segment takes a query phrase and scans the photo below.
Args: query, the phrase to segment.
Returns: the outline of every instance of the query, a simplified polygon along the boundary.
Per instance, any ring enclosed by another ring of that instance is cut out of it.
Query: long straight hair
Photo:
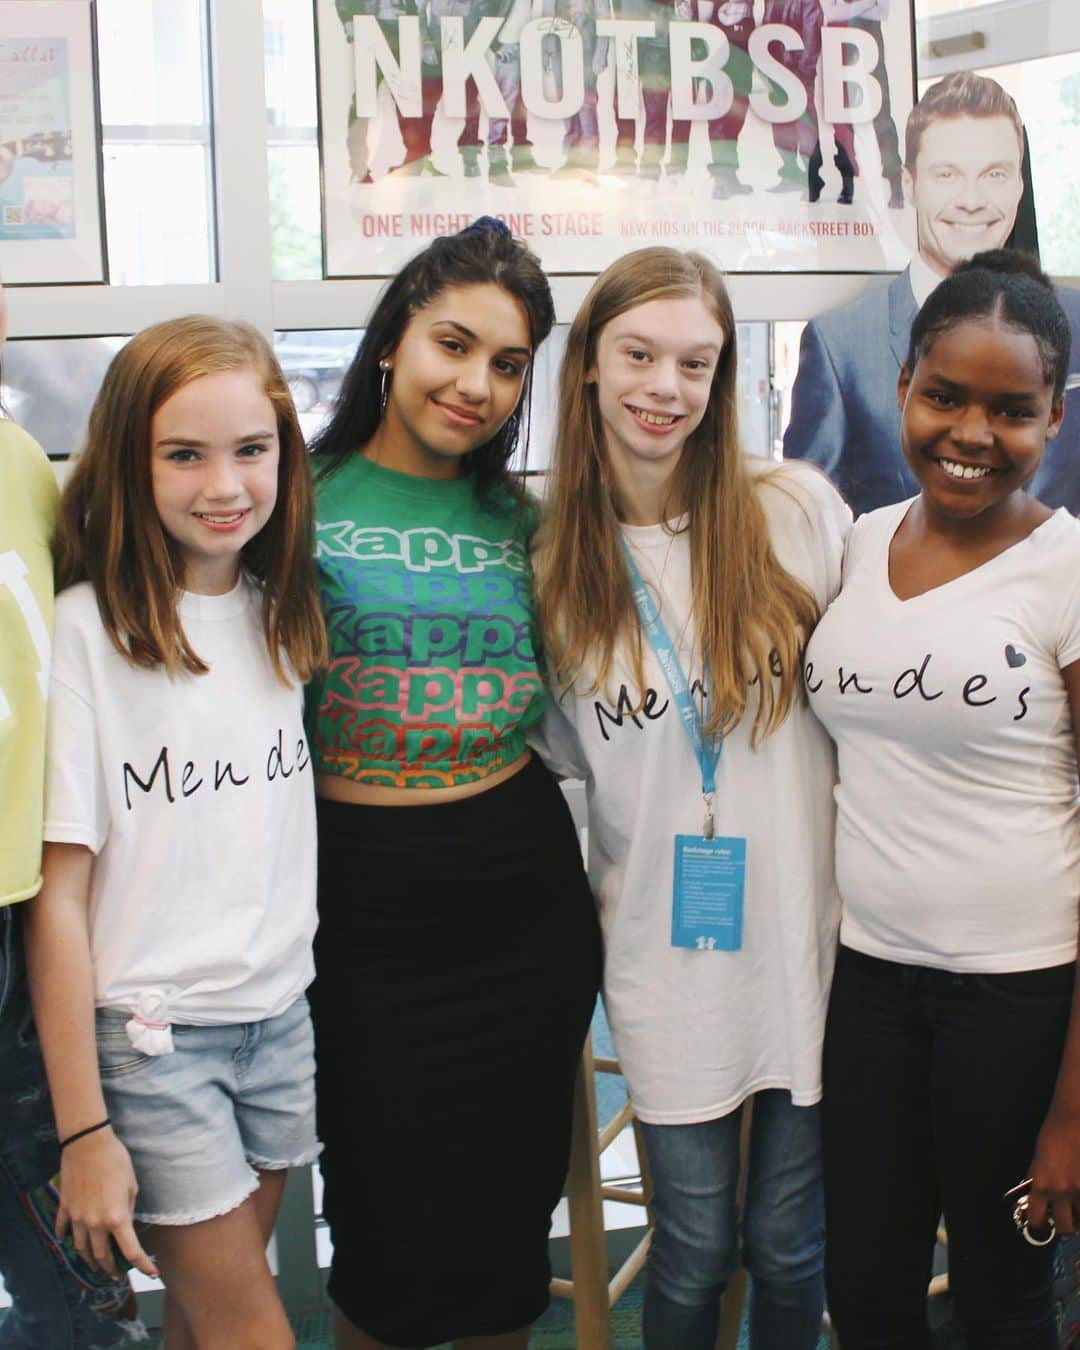
[[[209,374],[251,370],[274,408],[280,448],[277,501],[268,522],[240,552],[243,569],[262,584],[262,624],[275,674],[285,684],[291,681],[285,664],[303,682],[326,660],[326,638],[315,589],[313,554],[313,496],[308,455],[284,376],[265,338],[251,325],[204,316],[191,316],[154,325],[133,337],[112,360],[91,412],[85,446],[62,493],[57,563],[58,589],[89,579],[108,637],[133,666],[203,674],[208,668],[185,637],[177,605],[183,582],[183,565],[161,522],[153,497],[151,469],[152,418],[167,400],[191,382]]]
[[[586,383],[586,373],[594,365],[599,333],[614,318],[649,301],[694,297],[701,300],[723,330],[723,344],[704,417],[687,441],[669,482],[663,518],[678,510],[687,515],[692,575],[692,625],[698,655],[710,679],[706,732],[724,736],[746,713],[753,685],[759,690],[751,730],[752,745],[782,724],[801,688],[800,650],[818,616],[817,604],[804,586],[784,570],[773,553],[763,510],[741,449],[738,427],[736,324],[721,273],[703,256],[658,246],[633,252],[613,263],[595,282],[571,326],[560,372],[556,446],[535,561],[540,617],[553,659],[555,683],[562,688],[582,682],[588,692],[606,690],[617,646],[627,650],[637,689],[644,690],[642,631],[622,550],[615,490],[595,383]]]

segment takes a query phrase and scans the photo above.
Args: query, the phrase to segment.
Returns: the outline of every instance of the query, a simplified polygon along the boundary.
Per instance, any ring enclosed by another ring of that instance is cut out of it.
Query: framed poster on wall
[[[0,266],[5,284],[101,283],[107,280],[92,0],[4,0],[0,7]]]
[[[902,131],[914,100],[913,19],[911,0],[316,0],[326,275],[388,275],[433,236],[454,231],[482,213],[498,215],[532,244],[550,273],[593,273],[630,248],[658,242],[703,249],[727,271],[895,271],[911,256],[912,226],[902,183]]]

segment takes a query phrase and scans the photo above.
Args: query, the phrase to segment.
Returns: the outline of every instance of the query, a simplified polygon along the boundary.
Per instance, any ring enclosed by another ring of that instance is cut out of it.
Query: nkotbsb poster
[[[902,268],[912,252],[912,225],[903,184],[903,129],[913,102],[913,18],[907,0],[340,0],[316,0],[327,276],[388,275],[427,241],[485,213],[503,217],[554,273],[594,273],[629,249],[657,241],[706,250],[728,271],[878,271]]]

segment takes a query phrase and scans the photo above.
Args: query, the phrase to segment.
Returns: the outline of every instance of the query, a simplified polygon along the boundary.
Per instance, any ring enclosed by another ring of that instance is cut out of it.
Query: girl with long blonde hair
[[[815,620],[836,590],[849,512],[824,477],[802,465],[774,465],[742,454],[738,430],[736,325],[721,275],[703,256],[653,247],[627,255],[598,277],[571,328],[562,367],[555,461],[535,558],[538,597],[556,695],[540,741],[554,770],[588,780],[591,882],[599,902],[606,943],[605,1000],[615,1044],[644,1133],[654,1184],[655,1233],[648,1266],[644,1339],[650,1350],[713,1346],[719,1297],[742,1253],[753,1276],[752,1345],[797,1350],[816,1346],[823,1306],[823,1228],[818,1115],[822,1027],[837,917],[832,868],[832,751],[801,696],[800,655]],[[753,1096],[749,1180],[741,1226],[736,1208],[741,1113]]]

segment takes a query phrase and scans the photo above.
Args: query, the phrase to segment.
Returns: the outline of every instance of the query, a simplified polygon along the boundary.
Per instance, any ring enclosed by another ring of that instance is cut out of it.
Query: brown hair
[[[815,600],[780,564],[772,551],[764,513],[741,449],[737,419],[737,356],[735,320],[721,273],[702,255],[657,246],[633,252],[616,261],[597,279],[572,324],[560,373],[558,421],[554,461],[535,557],[540,616],[553,657],[555,683],[562,688],[589,674],[590,692],[606,687],[616,646],[628,641],[636,687],[644,689],[642,634],[621,546],[614,487],[595,385],[584,378],[594,363],[599,332],[615,317],[652,300],[699,297],[722,328],[724,341],[704,418],[687,441],[669,485],[665,518],[673,508],[687,510],[693,585],[692,622],[701,661],[709,673],[710,705],[706,729],[710,735],[724,734],[744,716],[754,683],[760,688],[751,734],[752,744],[781,725],[801,687],[800,648],[818,616]]]
[[[959,71],[947,75],[928,89],[912,108],[905,129],[905,166],[913,173],[923,134],[927,126],[934,121],[965,116],[974,118],[1007,117],[1016,129],[1022,159],[1024,143],[1024,127],[1015,101],[996,81],[969,71]]]
[[[244,546],[241,557],[245,570],[262,584],[263,627],[274,671],[284,684],[290,682],[285,660],[302,682],[326,659],[326,638],[315,590],[313,551],[313,496],[308,455],[284,377],[266,339],[251,325],[204,316],[192,316],[156,324],[133,337],[112,360],[90,414],[85,448],[75,465],[62,494],[57,564],[58,589],[88,579],[93,586],[105,629],[117,650],[135,666],[201,674],[208,669],[185,637],[176,604],[184,578],[174,548],[162,525],[153,498],[150,449],[152,417],[167,400],[192,381],[206,375],[248,369],[254,371],[274,409],[280,446],[277,501],[267,524]]]

